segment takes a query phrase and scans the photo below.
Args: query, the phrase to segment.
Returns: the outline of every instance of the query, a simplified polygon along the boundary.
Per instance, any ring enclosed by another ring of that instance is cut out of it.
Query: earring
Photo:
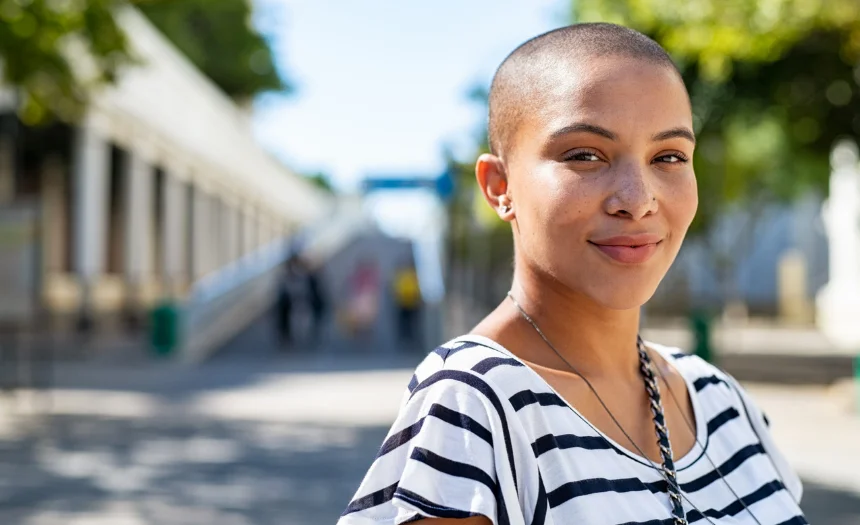
[[[506,204],[502,206],[502,213],[507,213],[511,210],[511,206],[507,204]]]

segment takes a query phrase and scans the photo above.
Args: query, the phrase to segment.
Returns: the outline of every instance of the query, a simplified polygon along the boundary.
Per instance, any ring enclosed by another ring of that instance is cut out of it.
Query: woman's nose
[[[620,166],[613,176],[613,183],[611,187],[611,192],[606,201],[606,210],[609,214],[637,220],[656,212],[658,208],[657,198],[649,180],[649,170],[645,167],[632,163],[628,163]]]

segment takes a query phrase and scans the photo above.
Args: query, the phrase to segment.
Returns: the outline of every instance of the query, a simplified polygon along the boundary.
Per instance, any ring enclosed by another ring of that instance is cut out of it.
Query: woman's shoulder
[[[526,381],[528,376],[521,374],[526,367],[502,347],[490,339],[474,335],[465,335],[455,338],[433,349],[417,367],[408,387],[408,395],[412,395],[422,390],[438,384],[449,384],[464,383],[473,390],[484,395],[509,397],[513,392],[508,391]]]
[[[507,494],[515,493],[515,461],[511,428],[507,424],[504,394],[488,376],[500,366],[495,363],[504,355],[478,339],[463,337],[454,339],[432,350],[416,369],[397,416],[364,480],[338,523],[342,525],[407,523],[422,517],[440,518],[484,515],[493,523],[509,523],[505,508],[512,508],[511,502],[499,500],[502,489]]]
[[[700,393],[712,385],[721,385],[731,390],[730,383],[734,381],[729,375],[717,366],[707,361],[696,354],[684,351],[680,348],[663,345],[646,340],[646,346],[656,351],[686,379],[693,387],[696,393]]]

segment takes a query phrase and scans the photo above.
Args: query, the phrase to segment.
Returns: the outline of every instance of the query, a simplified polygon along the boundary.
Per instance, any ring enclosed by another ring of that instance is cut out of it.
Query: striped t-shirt
[[[652,463],[603,435],[558,395],[540,375],[494,341],[478,336],[464,336],[435,349],[418,367],[404,395],[399,414],[360,487],[337,524],[342,525],[397,525],[428,517],[451,518],[486,516],[494,525],[673,525],[666,483]],[[689,523],[729,525],[806,525],[799,506],[801,483],[774,445],[764,416],[732,378],[702,359],[651,343],[646,345],[671,363],[686,380],[694,411],[698,444],[675,463]]]

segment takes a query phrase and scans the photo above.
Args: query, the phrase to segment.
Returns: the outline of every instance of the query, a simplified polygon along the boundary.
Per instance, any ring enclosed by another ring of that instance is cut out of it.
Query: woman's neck
[[[552,279],[518,270],[515,275],[511,291],[514,298],[521,308],[528,314],[563,358],[590,379],[637,375],[639,363],[636,344],[639,327],[639,309],[627,310],[613,310],[600,305],[582,294],[568,289]],[[497,312],[503,319],[507,318],[511,337],[516,339],[518,345],[526,355],[520,356],[539,365],[562,369],[566,368],[537,332],[521,315],[512,301],[506,299]]]

